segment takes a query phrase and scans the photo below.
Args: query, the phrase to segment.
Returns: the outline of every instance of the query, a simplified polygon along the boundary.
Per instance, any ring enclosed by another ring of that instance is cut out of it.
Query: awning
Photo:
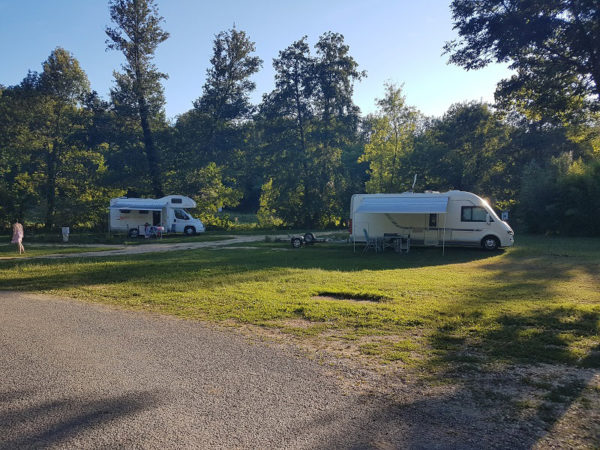
[[[448,197],[441,196],[429,197],[407,197],[368,197],[364,198],[355,213],[377,213],[400,214],[424,214],[447,213]]]
[[[135,204],[120,203],[112,205],[109,209],[129,210],[146,211],[161,211],[167,205],[159,205],[153,204],[155,205],[147,204]]]

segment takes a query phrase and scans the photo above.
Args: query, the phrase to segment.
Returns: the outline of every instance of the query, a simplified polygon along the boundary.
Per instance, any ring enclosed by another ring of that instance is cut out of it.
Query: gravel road
[[[81,257],[99,257],[135,254],[154,253],[176,251],[206,248],[215,248],[225,246],[236,245],[260,241],[265,239],[263,235],[248,235],[244,236],[228,236],[221,240],[200,242],[196,241],[172,243],[167,242],[153,243],[126,246],[108,245],[104,244],[72,245],[74,247],[106,247],[113,248],[112,250],[71,253],[64,253],[50,254],[28,257],[15,256],[11,257],[0,257],[0,260],[49,259],[76,258]],[[45,244],[35,244],[42,246]]]
[[[216,330],[197,322],[113,309],[103,306],[22,293],[0,291],[0,448],[282,448],[389,448],[401,446],[408,433],[402,421],[379,421],[380,406],[364,397],[344,390],[316,363],[288,351],[249,341],[234,333]]]

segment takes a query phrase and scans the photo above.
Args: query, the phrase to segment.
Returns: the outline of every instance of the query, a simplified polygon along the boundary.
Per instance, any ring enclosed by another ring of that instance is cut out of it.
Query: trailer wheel
[[[302,239],[298,237],[295,237],[291,239],[291,246],[294,248],[300,248],[302,245]]]
[[[315,243],[316,239],[313,233],[309,232],[307,232],[304,236],[304,240],[306,244],[310,245]]]
[[[487,236],[483,238],[482,242],[482,246],[485,250],[492,251],[496,250],[500,247],[500,243],[498,239],[494,236]]]
[[[139,230],[137,228],[133,228],[129,230],[129,237],[132,238],[137,238],[139,235]]]
[[[187,226],[189,227],[185,227],[184,232],[187,236],[192,236],[196,234],[196,229],[192,226]]]

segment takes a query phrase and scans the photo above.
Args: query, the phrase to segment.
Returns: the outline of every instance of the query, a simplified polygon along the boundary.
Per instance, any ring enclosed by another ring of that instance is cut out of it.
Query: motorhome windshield
[[[185,210],[181,209],[175,209],[174,214],[175,212],[175,217],[176,219],[185,220],[190,220],[191,217],[190,216]]]

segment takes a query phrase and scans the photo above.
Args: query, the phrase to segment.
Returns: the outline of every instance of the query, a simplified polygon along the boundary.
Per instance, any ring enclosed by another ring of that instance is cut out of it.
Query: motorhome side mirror
[[[489,213],[487,214],[486,215],[486,223],[489,224],[491,223],[491,218]]]

